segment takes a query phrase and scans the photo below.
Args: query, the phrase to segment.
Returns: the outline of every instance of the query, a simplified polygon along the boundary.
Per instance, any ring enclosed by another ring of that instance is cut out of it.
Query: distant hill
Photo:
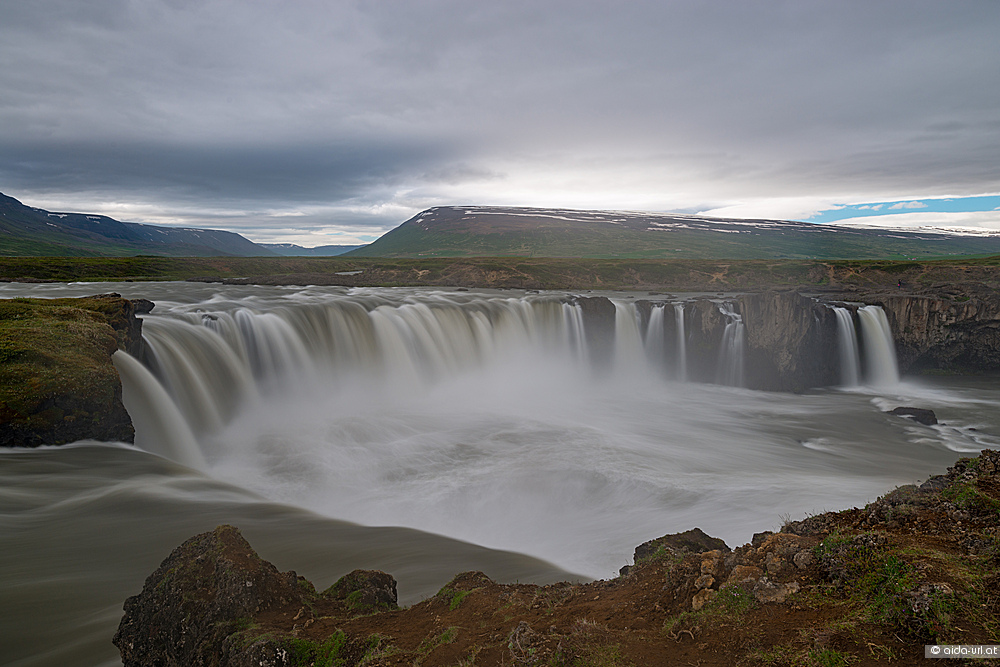
[[[231,232],[205,229],[166,227],[118,221],[107,216],[76,213],[57,213],[27,206],[13,198],[0,194],[0,256],[128,256],[141,255],[182,256],[275,256],[273,252],[250,241],[241,235]]]
[[[338,256],[365,246],[360,245],[326,245],[308,248],[294,244],[286,243],[273,244],[267,243],[261,243],[256,244],[267,249],[281,256],[300,257],[317,257]]]
[[[794,259],[898,259],[1000,254],[1000,233],[962,234],[943,230],[870,228],[776,220],[727,219],[688,215],[527,208],[466,206],[431,208],[415,216],[368,245],[347,253],[345,257],[429,257],[508,256],[615,258]]]

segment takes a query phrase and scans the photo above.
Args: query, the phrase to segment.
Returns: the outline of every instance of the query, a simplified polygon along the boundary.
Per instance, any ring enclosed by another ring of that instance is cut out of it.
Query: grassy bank
[[[73,299],[24,299],[0,300],[0,446],[31,446],[61,444],[84,438],[99,438],[109,440],[132,440],[131,423],[121,403],[121,384],[110,357],[117,349],[133,347],[139,335],[132,305],[126,300],[114,297]]]
[[[996,289],[1000,272],[1000,256],[929,261],[709,260],[576,259],[499,257],[410,259],[371,259],[282,257],[278,258],[242,257],[183,258],[149,257],[107,258],[0,258],[0,281],[92,281],[197,280],[259,284],[311,284],[357,286],[451,286],[536,289],[744,290],[772,288],[874,289],[904,286],[913,289],[929,289],[941,283],[979,283]]]

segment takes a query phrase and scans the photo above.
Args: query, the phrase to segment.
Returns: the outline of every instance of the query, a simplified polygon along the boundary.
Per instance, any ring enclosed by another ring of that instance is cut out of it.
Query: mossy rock
[[[0,300],[0,446],[31,446],[62,444],[86,438],[132,442],[135,433],[121,400],[121,383],[110,357],[119,348],[138,354],[141,343],[140,321],[135,318],[133,304],[117,295],[101,295],[79,299],[18,299]]]

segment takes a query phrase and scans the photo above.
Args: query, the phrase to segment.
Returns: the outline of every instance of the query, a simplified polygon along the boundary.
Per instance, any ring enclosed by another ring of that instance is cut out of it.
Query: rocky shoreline
[[[826,665],[923,664],[925,643],[993,644],[1000,632],[1000,452],[985,449],[977,458],[960,460],[946,472],[919,485],[899,487],[868,506],[813,516],[755,536],[751,543],[733,549],[696,529],[650,541],[636,549],[635,560],[617,579],[580,584],[525,585],[496,583],[479,571],[459,574],[433,597],[403,610],[396,606],[395,581],[378,571],[354,571],[321,593],[294,572],[282,573],[260,558],[232,525],[195,536],[176,549],[146,581],[141,593],[125,601],[125,613],[114,639],[126,667],[155,664],[164,666],[287,667],[302,665],[604,665]]]

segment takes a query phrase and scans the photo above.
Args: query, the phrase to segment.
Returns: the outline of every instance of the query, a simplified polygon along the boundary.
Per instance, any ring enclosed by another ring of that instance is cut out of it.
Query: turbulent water
[[[878,384],[792,395],[684,382],[683,340],[665,351],[663,333],[642,323],[628,295],[613,295],[617,336],[609,368],[590,364],[581,312],[561,294],[484,293],[411,289],[272,288],[160,283],[0,286],[0,296],[70,296],[112,291],[157,302],[145,319],[146,363],[118,358],[129,410],[137,425],[137,448],[108,442],[0,453],[0,638],[0,663],[18,665],[115,664],[117,653],[110,643],[125,597],[138,592],[146,575],[182,540],[225,521],[239,526],[261,555],[324,586],[354,567],[378,567],[396,575],[404,602],[432,594],[456,572],[478,568],[502,580],[549,581],[570,576],[611,577],[643,540],[697,526],[735,546],[790,517],[862,504],[892,487],[937,473],[963,453],[1000,445],[1000,389],[992,378],[891,382],[887,363],[875,371]],[[925,427],[881,412],[900,405],[932,407],[945,425]],[[671,302],[652,310],[654,327],[684,327],[683,304]],[[727,334],[726,365],[741,354],[743,323],[733,316]],[[736,365],[719,382],[740,384]]]

